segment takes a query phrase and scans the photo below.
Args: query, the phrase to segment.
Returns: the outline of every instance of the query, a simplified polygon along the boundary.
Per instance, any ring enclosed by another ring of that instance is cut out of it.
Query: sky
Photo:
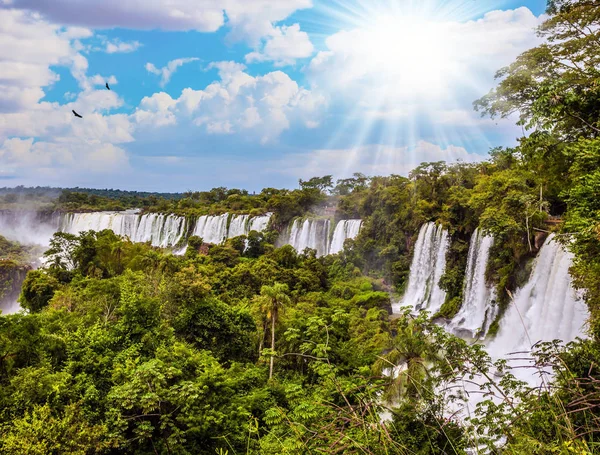
[[[87,187],[168,192],[205,190],[219,186],[257,191],[265,187],[296,187],[299,179],[328,175],[343,179],[358,171],[368,175],[406,174],[423,161],[473,162],[485,159],[491,147],[514,145],[523,132],[513,119],[488,119],[473,111],[472,103],[495,86],[495,71],[511,63],[520,53],[541,43],[534,30],[544,19],[544,0],[8,0],[0,0],[0,185]],[[72,109],[83,116],[75,119]]]

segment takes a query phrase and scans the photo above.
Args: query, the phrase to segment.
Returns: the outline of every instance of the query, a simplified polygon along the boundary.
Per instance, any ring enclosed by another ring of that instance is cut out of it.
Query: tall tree
[[[275,351],[275,336],[276,326],[280,312],[285,306],[290,304],[291,301],[288,295],[289,289],[286,284],[276,283],[272,286],[262,286],[260,294],[261,302],[261,309],[263,312],[271,322],[271,350]],[[269,380],[273,377],[274,355],[271,355],[270,361]]]

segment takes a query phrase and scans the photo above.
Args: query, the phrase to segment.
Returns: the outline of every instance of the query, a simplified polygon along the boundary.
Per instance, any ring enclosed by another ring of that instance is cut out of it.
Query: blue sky
[[[472,102],[493,87],[495,71],[513,60],[521,52],[540,43],[533,29],[543,20],[545,1],[415,0],[207,0],[200,6],[197,0],[106,0],[99,2],[72,0],[0,0],[0,186],[33,185],[109,187],[153,191],[204,190],[218,185],[259,190],[264,187],[295,187],[299,178],[330,174],[340,179],[358,171],[371,175],[406,173],[423,160],[472,161],[484,159],[490,147],[513,144],[522,131],[510,120],[481,119],[472,109]],[[74,119],[71,108],[83,115],[83,119]],[[111,92],[102,87],[108,80]]]

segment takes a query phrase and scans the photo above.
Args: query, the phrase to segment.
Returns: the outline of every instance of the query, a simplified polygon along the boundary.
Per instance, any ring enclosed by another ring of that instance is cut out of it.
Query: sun
[[[450,86],[464,78],[464,63],[469,57],[465,52],[465,42],[468,38],[461,36],[461,28],[469,21],[475,21],[501,1],[497,0],[357,0],[328,0],[328,7],[322,10],[325,22],[338,31],[325,41],[329,50],[343,56],[343,67],[348,70],[347,74],[340,74],[338,78],[341,85],[347,85],[352,89],[352,82],[358,82],[357,86],[364,87],[370,85],[385,89],[386,99],[377,101],[381,103],[410,101],[425,102],[448,96]],[[370,100],[371,96],[367,91],[364,98]]]
[[[407,15],[391,15],[369,18],[359,32],[363,48],[362,53],[365,65],[373,71],[373,76],[381,83],[396,85],[397,89],[392,91],[420,97],[429,96],[438,96],[456,72],[456,51],[448,42],[446,32],[449,24],[440,21],[436,21],[413,14]]]

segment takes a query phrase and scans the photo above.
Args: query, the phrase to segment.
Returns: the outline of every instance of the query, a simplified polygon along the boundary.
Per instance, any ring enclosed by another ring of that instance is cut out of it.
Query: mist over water
[[[35,245],[48,246],[50,240],[54,233],[60,229],[60,215],[53,213],[44,213],[33,211],[0,211],[0,234],[9,240],[17,242],[24,245]]]

